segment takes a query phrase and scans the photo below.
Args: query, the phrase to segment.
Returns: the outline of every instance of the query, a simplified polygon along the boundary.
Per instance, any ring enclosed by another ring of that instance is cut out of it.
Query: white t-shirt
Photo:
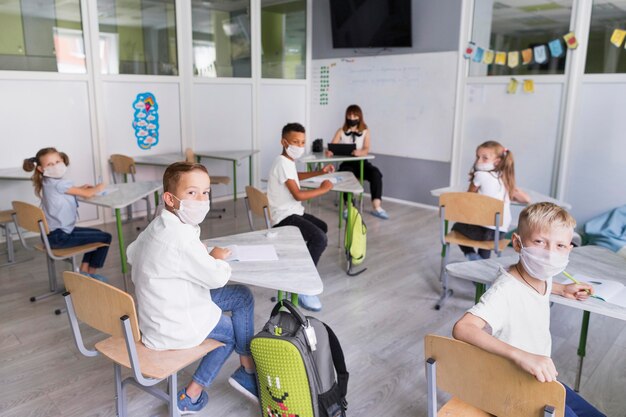
[[[200,227],[182,223],[176,215],[164,209],[160,216],[153,220],[149,225],[127,249],[128,260],[132,267],[132,279],[135,286],[139,324],[143,342],[147,347],[158,350],[191,348],[200,344],[216,326],[222,314],[221,309],[212,301],[210,290],[223,287],[231,276],[231,269],[228,263],[210,256],[205,245],[200,240]]]
[[[503,232],[507,232],[511,222],[510,197],[499,173],[483,171],[476,171],[474,174],[473,183],[478,189],[478,193],[484,195],[504,201],[503,223],[499,230]],[[495,226],[484,226],[494,230]]]
[[[524,283],[518,280],[500,267],[499,275],[490,288],[481,298],[478,304],[471,308],[468,312],[486,321],[492,329],[492,335],[503,342],[527,352],[539,355],[550,356],[551,352],[550,318],[549,298],[552,286],[552,279],[548,279],[546,293],[541,295]]]
[[[300,185],[295,162],[280,154],[274,161],[269,173],[267,193],[273,225],[277,224],[287,217],[294,214],[300,215],[304,214],[304,207],[301,202],[296,200],[286,186],[285,182],[290,179],[295,181],[299,189]]]
[[[346,144],[350,144],[355,143],[356,145],[356,149],[360,151],[363,147],[364,140],[365,136],[367,133],[367,129],[366,129],[362,132],[361,136],[351,135],[352,134],[347,134],[342,130],[340,139],[339,143]]]

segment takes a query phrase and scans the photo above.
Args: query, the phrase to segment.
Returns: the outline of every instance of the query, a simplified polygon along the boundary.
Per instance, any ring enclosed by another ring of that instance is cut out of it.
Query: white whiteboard
[[[309,139],[323,138],[325,142],[330,141],[338,128],[342,126],[347,105],[358,104],[364,112],[364,118],[370,129],[372,137],[371,151],[375,153],[447,162],[451,161],[457,65],[457,51],[447,52],[316,60],[312,61],[311,122]]]

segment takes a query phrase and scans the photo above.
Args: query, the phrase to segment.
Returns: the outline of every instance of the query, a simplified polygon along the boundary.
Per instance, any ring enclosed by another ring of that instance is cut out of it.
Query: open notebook
[[[231,250],[231,256],[225,260],[229,262],[236,261],[243,262],[266,261],[279,261],[274,245],[268,244],[270,245],[234,245],[226,246],[226,248]],[[209,253],[214,247],[207,247]]]
[[[588,283],[592,285],[594,290],[594,295],[600,297],[609,303],[618,305],[626,308],[626,286],[619,282],[605,279],[595,278],[581,274],[577,274],[573,277],[580,282]],[[570,284],[573,282],[562,275],[555,279],[555,282],[566,284]]]
[[[320,184],[325,180],[329,180],[331,183],[335,184],[341,181],[342,181],[342,177],[338,175],[334,174],[325,174],[317,176],[308,178],[306,180],[302,180],[301,183],[309,183]]]

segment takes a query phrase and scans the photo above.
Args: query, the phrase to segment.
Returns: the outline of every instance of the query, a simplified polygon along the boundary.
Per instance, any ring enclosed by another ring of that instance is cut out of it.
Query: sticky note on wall
[[[563,36],[563,38],[565,41],[566,46],[570,49],[575,49],[578,47],[578,43],[575,35],[574,32],[569,32],[569,33]]]
[[[519,82],[514,78],[513,79],[512,77],[507,86],[507,93],[510,94],[516,94]]]
[[[477,47],[474,53],[472,60],[474,62],[480,63],[482,61],[484,53],[484,49],[480,47]]]
[[[524,93],[534,93],[534,81],[531,79],[525,79],[523,82],[523,89]]]
[[[563,53],[563,48],[560,39],[555,39],[551,41],[550,41],[548,45],[549,45],[551,55],[556,58],[560,57]]]
[[[475,43],[471,41],[470,41],[467,46],[464,52],[464,55],[463,55],[465,59],[468,59],[473,56],[473,55],[475,48]]]

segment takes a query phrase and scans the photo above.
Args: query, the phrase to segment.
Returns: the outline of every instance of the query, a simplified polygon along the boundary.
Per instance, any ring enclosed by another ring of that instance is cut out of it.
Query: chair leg
[[[47,262],[48,273],[49,283],[49,292],[36,296],[32,296],[30,299],[31,302],[35,302],[49,297],[58,294],[63,291],[57,289],[56,271],[55,270],[54,260],[46,256]]]
[[[450,249],[450,245],[446,244],[444,251],[444,255],[442,258],[441,268],[440,275],[440,279],[442,287],[442,292],[440,298],[435,306],[435,310],[440,310],[446,300],[453,295],[453,290],[448,288],[448,275],[445,269],[448,262],[449,255]]]
[[[114,377],[115,389],[116,407],[117,417],[126,417],[125,401],[125,397],[124,390],[122,383],[121,370],[121,366],[117,364],[114,364]]]
[[[180,415],[177,404],[177,391],[178,393],[177,384],[177,373],[173,373],[168,379],[168,383],[169,409],[169,417],[180,417]]]

